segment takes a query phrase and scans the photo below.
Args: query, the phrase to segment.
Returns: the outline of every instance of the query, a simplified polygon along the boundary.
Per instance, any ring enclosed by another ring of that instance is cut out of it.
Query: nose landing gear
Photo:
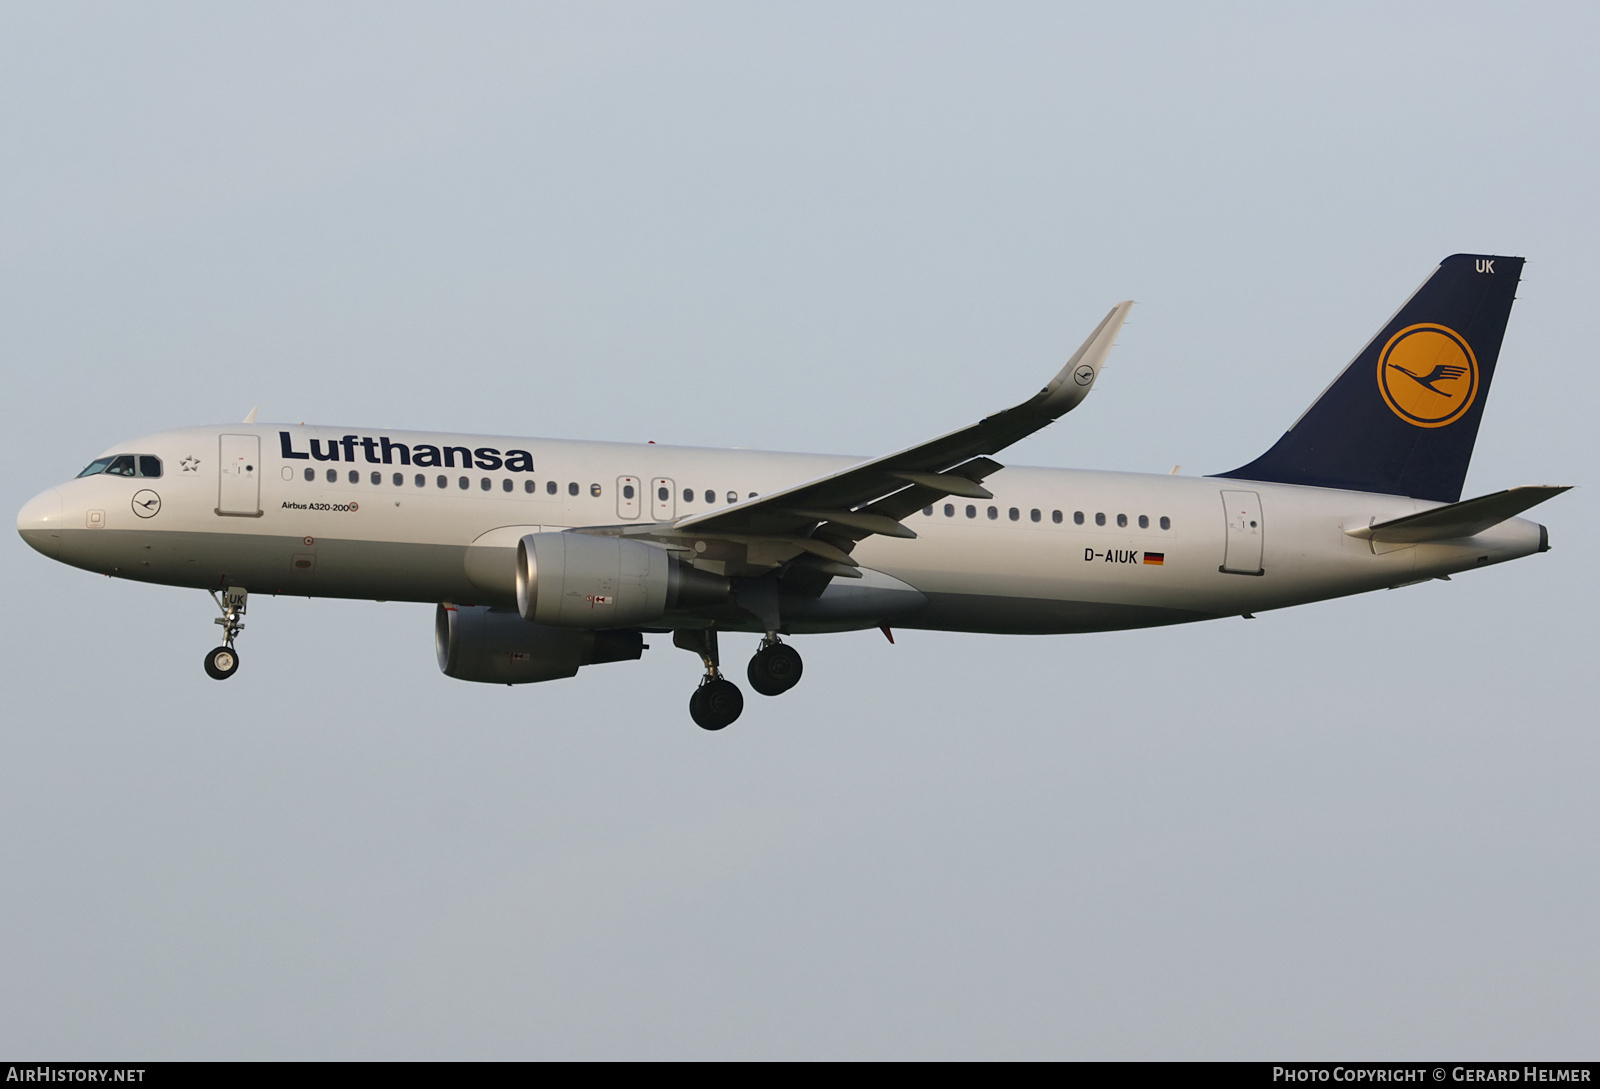
[[[699,654],[706,668],[706,675],[690,698],[690,714],[695,723],[705,730],[721,730],[736,720],[743,710],[743,697],[738,687],[721,676],[718,661],[717,634],[715,629],[679,630],[674,632],[674,645]]]
[[[794,687],[802,677],[803,665],[801,657],[793,647],[779,641],[776,636],[769,634],[749,663],[747,675],[751,687],[760,694],[767,696],[779,695]]]
[[[245,614],[247,605],[247,591],[242,587],[229,587],[220,595],[214,591],[210,592],[223,615],[213,621],[224,628],[224,645],[215,648],[206,655],[204,665],[207,675],[216,680],[226,680],[236,672],[239,664],[239,656],[233,645],[235,639],[244,626],[240,619]]]

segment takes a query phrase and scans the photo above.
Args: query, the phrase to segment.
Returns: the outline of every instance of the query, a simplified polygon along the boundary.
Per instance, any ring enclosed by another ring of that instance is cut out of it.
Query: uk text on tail
[[[1265,454],[1248,464],[1219,476],[1402,495],[1444,502],[1459,500],[1524,260],[1517,257],[1459,254],[1447,257],[1309,409]]]

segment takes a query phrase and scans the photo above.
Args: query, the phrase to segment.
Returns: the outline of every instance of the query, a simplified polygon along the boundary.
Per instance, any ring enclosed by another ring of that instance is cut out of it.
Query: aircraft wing
[[[900,519],[949,495],[985,499],[992,496],[979,482],[1003,466],[987,457],[1050,424],[1083,401],[1097,377],[1133,303],[1118,302],[1049,384],[1027,401],[995,413],[970,426],[848,469],[718,510],[677,520],[672,526],[676,532],[722,536],[787,538],[818,558],[828,574],[855,575],[847,553],[855,542],[873,534],[912,538],[916,532],[900,524]]]

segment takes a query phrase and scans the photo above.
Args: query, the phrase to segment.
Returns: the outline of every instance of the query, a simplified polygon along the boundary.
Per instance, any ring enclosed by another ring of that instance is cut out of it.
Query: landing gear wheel
[[[756,692],[766,696],[780,695],[795,686],[801,678],[803,667],[801,655],[786,643],[770,643],[757,652],[750,661],[747,672],[749,683]]]
[[[205,656],[204,667],[206,672],[212,679],[226,680],[236,672],[239,663],[238,653],[231,647],[223,646],[215,648]]]
[[[720,730],[734,722],[743,710],[743,695],[735,684],[719,677],[704,682],[690,697],[690,714],[697,725],[706,730]]]

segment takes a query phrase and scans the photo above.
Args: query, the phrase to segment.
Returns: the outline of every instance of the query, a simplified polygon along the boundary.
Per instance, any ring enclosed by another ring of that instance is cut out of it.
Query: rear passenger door
[[[1224,490],[1221,494],[1226,516],[1226,537],[1224,561],[1220,568],[1221,572],[1251,575],[1262,575],[1263,539],[1262,512],[1259,494],[1253,491]]]

